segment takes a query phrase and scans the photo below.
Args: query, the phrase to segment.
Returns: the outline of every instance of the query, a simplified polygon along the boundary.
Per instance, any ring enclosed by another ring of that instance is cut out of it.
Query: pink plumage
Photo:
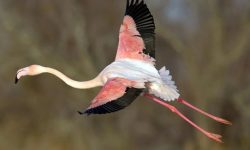
[[[126,89],[129,87],[133,87],[135,84],[135,82],[133,81],[122,78],[114,78],[109,80],[108,80],[103,87],[96,97],[92,100],[90,107],[87,109],[91,109],[102,105],[117,99],[121,97],[126,93]]]
[[[153,59],[148,55],[143,53],[143,51],[145,48],[144,42],[141,36],[141,35],[136,28],[136,26],[135,22],[132,17],[128,16],[125,16],[122,24],[120,28],[119,41],[116,58],[116,60],[119,59],[125,59],[123,58],[134,59],[139,60],[151,63],[153,63],[154,59]]]

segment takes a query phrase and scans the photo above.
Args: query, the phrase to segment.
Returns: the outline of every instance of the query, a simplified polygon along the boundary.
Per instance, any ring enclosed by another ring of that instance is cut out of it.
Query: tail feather
[[[170,71],[166,69],[165,65],[164,67],[162,67],[159,71],[159,73],[161,77],[165,84],[171,88],[172,88],[176,91],[178,92],[178,90],[176,86],[174,81],[172,80],[172,76],[170,75]]]
[[[164,67],[160,69],[159,72],[161,79],[162,80],[160,84],[158,83],[152,83],[149,92],[151,94],[153,94],[158,97],[166,101],[173,101],[179,98],[180,94],[179,94],[176,86],[174,81],[172,80],[172,76],[170,74],[169,70],[165,70],[167,69]]]

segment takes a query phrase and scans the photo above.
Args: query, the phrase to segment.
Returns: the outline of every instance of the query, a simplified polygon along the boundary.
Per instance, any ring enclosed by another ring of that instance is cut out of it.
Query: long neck
[[[87,81],[81,81],[83,82],[73,80],[68,77],[62,73],[55,69],[47,67],[44,67],[44,71],[42,72],[47,73],[48,73],[52,74],[56,76],[66,83],[68,85],[74,88],[81,89],[86,89],[95,87],[100,86],[102,86],[102,83],[99,77],[97,77],[91,80]]]

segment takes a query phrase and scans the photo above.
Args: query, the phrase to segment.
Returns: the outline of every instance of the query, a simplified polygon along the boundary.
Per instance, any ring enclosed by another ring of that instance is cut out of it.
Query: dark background
[[[185,114],[207,130],[223,135],[224,144],[219,144],[209,139],[167,109],[145,98],[139,98],[129,107],[119,112],[107,115],[80,116],[76,111],[87,108],[91,100],[98,92],[100,88],[85,90],[79,90],[69,87],[53,76],[45,74],[34,77],[23,78],[18,85],[14,85],[14,79],[17,69],[33,64],[39,64],[56,68],[72,78],[78,80],[88,80],[97,75],[103,68],[114,60],[118,39],[118,33],[125,9],[126,0],[4,0],[0,0],[0,150],[7,150],[97,150],[101,149],[134,150],[142,149],[147,150],[170,150],[181,149],[190,150],[197,149],[232,150],[237,149],[246,150],[250,148],[250,25],[250,0],[160,0],[146,1],[155,19],[157,29],[156,31],[157,69],[165,65],[171,72],[183,98],[197,106],[211,113],[227,119],[233,122],[233,126],[224,126],[193,111],[175,102],[170,103],[177,107]]]

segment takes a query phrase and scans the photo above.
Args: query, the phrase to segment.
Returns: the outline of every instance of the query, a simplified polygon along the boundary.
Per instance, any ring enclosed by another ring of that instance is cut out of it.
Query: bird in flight
[[[220,135],[209,132],[201,128],[185,116],[175,107],[169,104],[170,101],[176,101],[187,106],[204,115],[224,124],[231,124],[229,121],[212,115],[192,105],[180,97],[180,95],[169,71],[164,67],[159,70],[155,69],[155,26],[153,17],[144,1],[145,0],[127,0],[127,4],[124,18],[119,31],[119,41],[115,61],[110,64],[99,73],[94,79],[87,81],[76,81],[71,79],[62,73],[55,69],[38,65],[32,65],[18,70],[15,79],[16,84],[20,78],[24,76],[32,76],[44,73],[49,73],[55,75],[71,87],[79,89],[87,89],[102,86],[101,90],[91,102],[90,106],[85,111],[79,111],[80,114],[104,114],[118,111],[128,106],[139,96],[144,96],[162,105],[171,110],[208,137],[218,142],[222,142]]]

